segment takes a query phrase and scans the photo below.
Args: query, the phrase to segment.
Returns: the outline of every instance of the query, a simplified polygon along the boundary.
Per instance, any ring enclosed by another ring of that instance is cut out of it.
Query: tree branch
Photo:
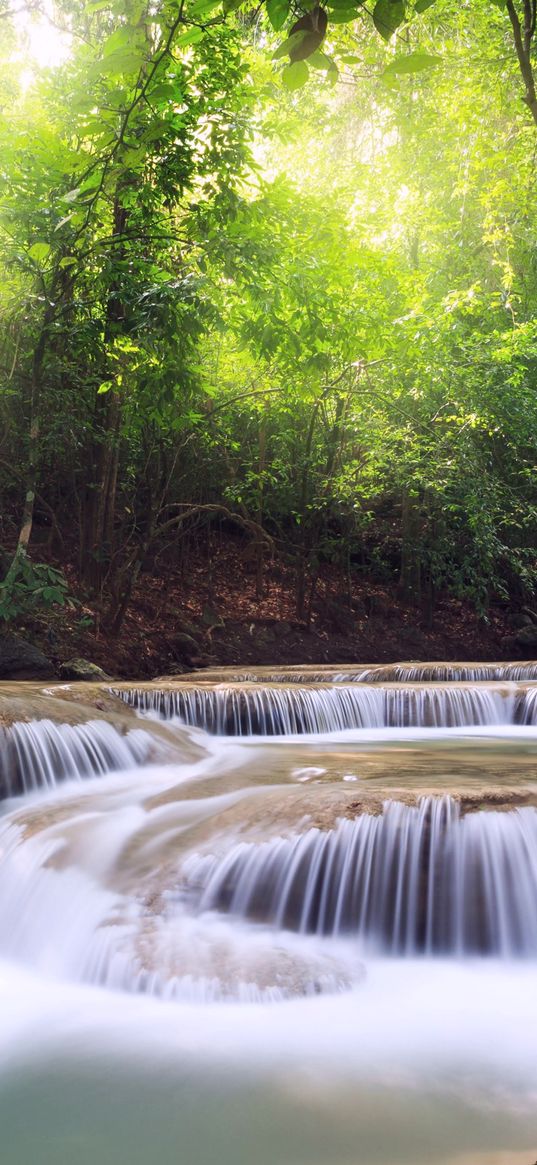
[[[507,0],[507,9],[512,28],[516,52],[520,71],[526,91],[523,99],[530,111],[534,122],[537,127],[537,95],[531,57],[531,45],[533,36],[535,17],[531,0],[525,0],[525,19],[523,32],[520,20],[514,4],[514,0]]]
[[[188,519],[200,513],[216,513],[224,516],[248,530],[259,539],[272,546],[274,541],[269,534],[256,522],[251,519],[243,517],[237,513],[220,504],[209,504],[191,505],[187,503],[174,503],[164,508],[168,509],[185,506],[184,512],[168,520],[161,525],[156,527],[151,541],[155,540],[169,529],[175,528]]]

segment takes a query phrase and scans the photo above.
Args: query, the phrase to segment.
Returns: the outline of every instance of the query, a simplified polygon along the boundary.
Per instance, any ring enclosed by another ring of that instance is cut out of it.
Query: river
[[[187,682],[116,686],[115,694],[90,686],[4,685],[0,693],[2,812],[0,823],[0,1120],[3,1165],[268,1165],[532,1165],[537,1155],[537,669],[475,677],[459,665],[455,676],[418,674],[307,673],[202,675]]]

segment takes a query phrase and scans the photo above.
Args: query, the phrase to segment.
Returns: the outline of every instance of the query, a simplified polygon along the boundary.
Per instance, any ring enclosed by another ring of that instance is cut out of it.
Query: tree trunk
[[[28,448],[25,497],[17,545],[14,555],[3,582],[9,584],[16,574],[20,562],[27,557],[32,532],[37,482],[38,456],[40,431],[39,416],[43,363],[47,347],[48,333],[54,312],[54,306],[50,302],[45,311],[40,334],[33,355],[30,385],[27,400]]]
[[[519,68],[525,87],[524,101],[530,111],[535,124],[537,125],[537,95],[531,55],[532,45],[536,24],[536,8],[534,0],[523,0],[523,22],[521,23],[513,0],[507,0],[507,9],[512,28],[515,47]]]
[[[90,451],[90,470],[84,505],[84,519],[81,534],[81,577],[95,595],[101,591],[114,548],[114,530],[118,474],[121,420],[121,399],[114,390],[96,395],[94,423],[95,436]],[[125,308],[117,279],[111,286],[106,309],[105,350],[122,331],[125,323]],[[120,204],[120,190],[116,190],[113,217],[114,236],[116,240],[116,258],[119,262],[125,255],[124,237],[128,222],[128,211]]]
[[[256,522],[262,528],[264,513],[264,474],[266,466],[266,431],[267,427],[266,416],[264,416],[261,422],[259,430],[258,484],[258,495],[256,517]],[[256,544],[256,598],[261,599],[263,595],[264,571],[264,545],[261,541]]]
[[[399,585],[405,599],[415,603],[420,602],[421,588],[421,567],[419,541],[420,521],[420,512],[419,499],[405,488],[403,492],[401,506],[401,561]]]

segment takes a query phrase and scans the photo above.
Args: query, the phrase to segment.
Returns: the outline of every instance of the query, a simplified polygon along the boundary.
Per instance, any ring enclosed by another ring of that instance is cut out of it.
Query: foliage
[[[22,571],[9,618],[43,586],[25,556],[34,518],[44,518],[77,552],[80,586],[106,600],[109,625],[118,631],[140,573],[151,563],[163,570],[220,512],[264,531],[296,569],[297,615],[311,617],[320,563],[375,572],[431,611],[442,591],[470,599],[483,614],[493,598],[531,597],[535,587],[537,405],[533,388],[537,353],[533,127],[519,103],[520,56],[513,52],[513,10],[482,0],[474,5],[378,0],[372,11],[343,0],[305,10],[274,0],[254,19],[248,6],[199,0],[150,5],[114,0],[81,6],[58,0],[54,17],[71,37],[71,53],[60,67],[40,70],[17,57],[6,39],[0,132],[4,193],[0,215],[2,345],[0,349],[0,474],[10,511],[19,518]],[[264,550],[261,534],[256,544],[258,584],[262,590]]]
[[[0,620],[7,624],[40,611],[47,611],[56,606],[64,606],[72,603],[68,595],[68,584],[62,572],[44,563],[35,563],[26,558],[20,558],[7,579],[0,583]]]

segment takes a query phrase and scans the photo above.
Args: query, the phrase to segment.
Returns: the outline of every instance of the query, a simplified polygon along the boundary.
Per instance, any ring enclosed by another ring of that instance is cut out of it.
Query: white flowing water
[[[252,735],[268,736],[329,733],[354,728],[459,727],[523,724],[533,724],[537,716],[537,688],[528,692],[511,687],[494,686],[450,685],[382,686],[378,685],[281,687],[247,686],[238,684],[211,686],[178,685],[166,688],[118,688],[112,690],[135,710],[160,718],[199,727],[215,735],[247,736]]]
[[[265,729],[271,715],[281,737],[274,742],[243,734],[245,712],[236,693],[234,738],[199,733],[195,760],[184,728],[170,720],[178,751],[162,761],[147,711],[162,716],[162,687],[154,686],[154,707],[132,699],[146,718],[125,734],[99,720],[73,726],[47,723],[45,696],[39,721],[9,727],[0,741],[0,764],[5,791],[20,794],[4,803],[0,832],[0,1114],[2,1165],[214,1165],[531,1165],[537,1156],[537,731],[527,689],[460,689],[450,703],[440,689],[380,692],[376,714],[381,741],[365,745],[344,721],[349,705],[330,698],[330,688],[312,689],[313,707],[297,687],[297,714],[270,689],[261,690],[251,723]],[[420,724],[421,740],[401,744],[400,721]],[[499,745],[470,734],[498,730],[509,732]],[[522,702],[528,712],[525,729],[512,725]]]
[[[80,724],[57,724],[48,719],[16,723],[0,730],[0,795],[7,797],[48,787],[53,788],[60,782],[70,778],[83,779],[116,770],[127,769],[146,761],[155,745],[151,737],[145,730],[135,729],[124,735],[105,720],[93,720]]]
[[[447,662],[433,663],[411,662],[398,664],[354,665],[310,665],[305,668],[294,666],[279,668],[262,667],[237,670],[231,667],[219,669],[209,669],[191,674],[188,678],[196,682],[239,683],[294,683],[302,685],[310,683],[375,683],[456,682],[501,681],[508,682],[537,681],[537,661],[517,661],[505,663],[455,663]]]
[[[458,804],[449,797],[426,797],[414,809],[398,802],[386,802],[382,815],[362,815],[353,821],[343,820],[331,832],[317,829],[260,844],[244,843],[234,846],[224,858],[193,857],[185,868],[187,882],[200,910],[221,909],[244,918],[263,919],[278,927],[322,935],[353,936],[362,950],[396,955],[494,953],[508,959],[523,955],[537,958],[537,809],[474,813],[461,817]]]
[[[507,681],[526,681],[537,680],[537,662],[531,662],[455,664],[451,663],[413,663],[394,665],[379,665],[360,671],[361,680],[367,682],[381,681],[388,682],[410,682]]]

